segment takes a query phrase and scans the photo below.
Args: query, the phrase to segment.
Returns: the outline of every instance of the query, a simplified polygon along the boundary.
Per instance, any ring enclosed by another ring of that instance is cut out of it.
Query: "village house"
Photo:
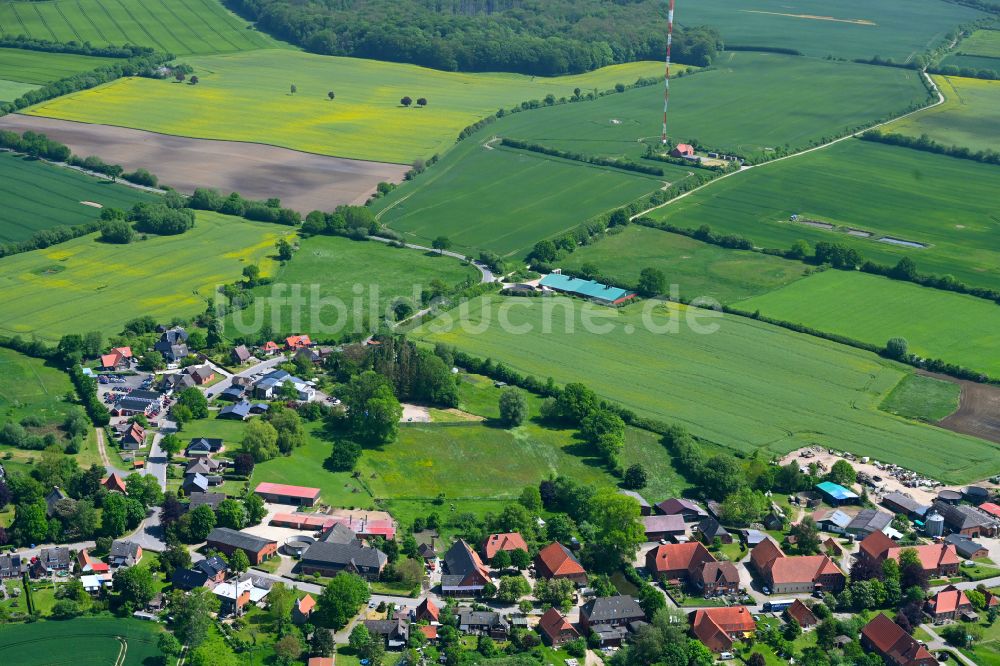
[[[257,381],[253,388],[253,395],[259,399],[275,399],[283,396],[283,388],[287,385],[293,386],[296,400],[308,402],[315,399],[315,388],[304,380],[294,376],[284,370],[273,370]]]
[[[313,343],[308,335],[299,335],[295,336],[290,336],[285,339],[285,349],[291,351],[310,347]]]
[[[646,541],[673,540],[677,540],[685,536],[687,526],[684,517],[675,513],[674,515],[655,515],[645,516],[641,518],[645,535]]]
[[[233,348],[230,353],[230,358],[234,365],[241,365],[249,362],[253,357],[251,353],[245,345],[240,345]]]
[[[825,592],[840,592],[846,583],[846,576],[828,555],[787,556],[773,540],[766,539],[751,550],[751,564],[766,585],[776,594],[783,594],[821,590]]]
[[[211,591],[220,599],[219,617],[224,617],[230,615],[242,615],[248,605],[255,604],[265,598],[273,584],[271,580],[250,574],[245,574],[238,578],[218,584]]]
[[[441,584],[442,594],[449,596],[475,596],[482,590],[486,583],[492,583],[489,572],[476,553],[464,540],[457,540],[444,556],[445,572],[441,578]]]
[[[19,554],[15,553],[9,553],[7,554],[0,554],[0,579],[20,578],[26,570],[27,563],[23,560]]]
[[[910,546],[916,552],[924,569],[931,578],[949,577],[957,574],[960,562],[954,545],[945,543]],[[859,556],[871,559],[880,563],[888,558],[898,561],[900,554],[905,548],[897,546],[894,542],[881,532],[873,532],[860,543]]]
[[[282,504],[313,507],[320,497],[320,489],[293,485],[262,482],[255,488],[254,492],[267,502]]]
[[[957,555],[963,559],[974,560],[978,558],[987,557],[989,553],[986,547],[961,534],[950,534],[945,538],[945,542],[955,546]]]
[[[174,327],[162,332],[160,338],[154,345],[154,350],[160,352],[168,362],[177,362],[189,355],[189,351],[186,343],[189,337],[188,333],[181,327]]]
[[[537,628],[539,632],[547,639],[548,644],[557,649],[566,643],[580,638],[580,634],[573,626],[559,611],[554,608],[549,608],[542,616],[539,621]]]
[[[409,638],[409,623],[402,619],[388,619],[384,620],[365,620],[364,624],[372,638],[381,638],[385,643],[386,649],[400,649],[406,646]]]
[[[744,606],[709,608],[696,610],[689,615],[692,632],[696,638],[712,651],[718,653],[730,651],[736,641],[751,637],[756,629],[756,624],[749,609]]]
[[[223,446],[224,440],[220,438],[206,438],[203,437],[190,439],[184,454],[188,457],[197,457],[208,456],[221,451]],[[213,464],[221,465],[221,463],[215,463]]]
[[[275,555],[277,550],[277,542],[272,540],[228,528],[216,528],[208,535],[207,543],[210,548],[215,548],[230,557],[237,550],[244,550],[251,564],[257,565]]]
[[[440,612],[439,608],[431,601],[429,597],[425,597],[414,611],[414,621],[419,622],[427,622],[433,624],[439,623]]]
[[[937,624],[955,620],[962,616],[972,617],[975,613],[972,605],[964,591],[960,590],[953,585],[948,585],[926,602],[925,609],[928,616]]]
[[[157,385],[157,390],[165,394],[170,395],[181,392],[188,388],[192,388],[196,386],[194,379],[188,374],[180,372],[169,374],[164,374]]]
[[[141,561],[144,552],[138,543],[132,541],[119,539],[113,542],[110,550],[109,561],[113,567],[132,566]]]
[[[705,563],[717,561],[703,544],[697,541],[687,543],[661,545],[648,551],[645,558],[647,572],[659,581],[680,584],[688,582],[695,570],[700,570]]]
[[[143,415],[148,417],[155,412],[159,412],[162,408],[162,393],[155,391],[134,389],[115,402],[111,410],[112,414],[116,416],[130,416]]]
[[[733,537],[721,524],[716,518],[709,516],[700,521],[695,529],[704,543],[710,546],[717,538],[721,544],[729,544],[733,543]]]
[[[540,550],[535,559],[536,573],[539,578],[556,579],[568,579],[577,585],[585,585],[587,581],[587,573],[575,556],[564,546],[558,542],[554,542]]]
[[[292,613],[292,617],[293,623],[300,625],[308,622],[314,609],[316,604],[315,599],[308,593],[302,598],[297,600],[293,606]]]
[[[97,558],[90,555],[89,551],[84,548],[77,552],[77,564],[80,572],[96,574],[105,573],[109,572],[109,565]]]
[[[580,625],[584,632],[591,631],[597,635],[602,646],[620,645],[628,633],[628,628],[630,624],[646,621],[645,613],[634,597],[622,595],[610,597],[601,597],[590,600],[580,608]]]
[[[311,544],[302,555],[300,566],[302,573],[309,575],[317,572],[330,578],[342,571],[354,573],[368,580],[378,580],[388,562],[388,558],[385,553],[357,539],[347,543],[340,543],[321,541]]]
[[[680,515],[686,523],[698,522],[707,517],[708,513],[702,506],[695,502],[684,498],[671,498],[657,504],[656,508],[659,513],[663,515]]]
[[[237,403],[242,402],[246,394],[246,389],[233,383],[217,395],[217,400],[227,401]]]
[[[734,563],[727,561],[711,561],[703,564],[700,568],[696,568],[691,574],[691,582],[694,587],[700,590],[704,597],[709,597],[723,595],[733,595],[738,593],[741,586],[739,571]]]
[[[57,486],[53,486],[52,490],[45,496],[46,512],[47,517],[51,517],[55,510],[56,505],[61,501],[70,498]]]
[[[224,582],[229,566],[217,555],[198,561],[189,569],[175,569],[171,578],[171,583],[175,589],[190,590],[199,587],[206,587],[213,588],[220,583]]]
[[[146,438],[146,434],[145,430],[141,424],[137,422],[132,422],[122,436],[120,441],[122,449],[128,451],[136,451],[144,445]]]
[[[863,628],[861,634],[861,641],[862,647],[879,655],[889,664],[893,666],[937,666],[937,659],[923,646],[885,615],[880,613]]]
[[[109,371],[121,371],[129,368],[133,355],[130,347],[115,347],[107,354],[100,355],[100,366],[102,370]]]
[[[229,571],[228,564],[220,557],[217,555],[201,560],[193,565],[193,569],[199,571],[205,575],[206,582],[214,585],[224,581]]]
[[[217,510],[220,503],[226,499],[225,493],[207,492],[192,492],[189,496],[188,511],[192,511],[202,505],[208,505],[213,511]]]
[[[189,375],[197,386],[204,385],[213,381],[217,375],[215,371],[209,364],[202,364],[204,365],[190,366],[184,369],[184,373]]]
[[[181,487],[185,494],[202,493],[207,492],[210,485],[208,477],[200,473],[190,473],[185,475],[182,481]]]
[[[458,613],[458,620],[459,628],[462,632],[477,635],[486,635],[497,640],[506,640],[510,630],[510,625],[499,612],[487,611],[475,611],[468,609],[460,609]]]
[[[799,599],[796,599],[785,611],[786,615],[796,621],[801,628],[806,629],[818,624],[819,620],[812,610]]]
[[[671,156],[682,158],[693,158],[695,155],[695,150],[692,145],[684,143],[679,143],[670,152]]]
[[[42,548],[32,568],[32,575],[37,576],[45,575],[60,571],[69,571],[71,564],[71,557],[68,549],[64,547],[54,547],[50,548]]]
[[[268,356],[272,356],[280,352],[281,348],[278,344],[273,341],[267,341],[260,348],[263,353]]]
[[[514,532],[513,533],[493,534],[489,535],[485,540],[482,549],[484,559],[489,563],[499,551],[505,551],[510,552],[516,550],[521,550],[528,551],[528,547],[524,539],[520,533]]]

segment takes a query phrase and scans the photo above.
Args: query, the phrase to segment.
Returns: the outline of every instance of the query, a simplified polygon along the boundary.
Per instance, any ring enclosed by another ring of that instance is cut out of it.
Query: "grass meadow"
[[[141,129],[182,136],[264,143],[313,153],[404,164],[447,150],[464,127],[504,107],[553,94],[557,97],[572,96],[575,87],[609,89],[617,83],[633,83],[638,77],[662,75],[662,64],[643,62],[612,66],[581,75],[550,78],[500,73],[461,73],[433,70],[411,65],[271,49],[217,56],[185,58],[201,80],[196,86],[165,80],[129,78],[46,102],[31,109],[30,114]],[[428,99],[427,108],[403,107],[399,102],[403,96]],[[333,102],[327,98],[331,90],[337,96]]]
[[[308,332],[318,339],[337,337],[348,331],[374,332],[397,298],[410,301],[415,311],[420,309],[420,294],[436,278],[451,287],[469,280],[478,282],[480,274],[475,268],[463,265],[455,258],[394,247],[375,241],[355,241],[340,237],[319,236],[303,240],[295,257],[277,270],[273,284],[256,289],[256,306],[227,319],[227,334],[238,335],[244,327],[256,332],[263,323],[269,324],[276,335]],[[304,299],[302,316],[296,319],[290,304],[300,296]],[[287,285],[287,290],[279,294],[271,290],[276,285]],[[343,309],[330,304],[332,299],[344,304]],[[259,321],[252,320],[251,315],[260,317]]]
[[[719,232],[740,234],[762,247],[788,249],[799,238],[814,244],[821,241],[837,242],[856,247],[866,258],[885,264],[895,264],[902,256],[911,256],[921,273],[950,274],[967,284],[1000,288],[1000,232],[994,199],[1000,185],[1000,171],[993,165],[858,140],[849,140],[804,156],[765,165],[713,183],[702,190],[655,211],[652,216],[682,227],[696,228],[706,224]],[[872,238],[860,238],[790,222],[791,214],[841,227],[872,232]],[[923,248],[906,248],[873,240],[884,235],[927,245]]]
[[[1000,29],[985,29],[976,31],[967,38],[963,39],[958,48],[958,53],[966,55],[972,55],[1000,59]]]
[[[932,422],[937,422],[955,412],[959,406],[961,387],[956,383],[916,374],[906,376],[887,396],[879,408],[905,417]]]
[[[782,145],[796,148],[904,110],[926,99],[926,91],[915,71],[771,54],[733,52],[721,54],[715,69],[672,80],[668,135],[679,141],[696,140],[706,146],[751,157]],[[660,142],[662,116],[654,112],[662,106],[662,87],[648,86],[588,103],[559,106],[515,115],[492,127],[497,134],[582,153],[640,158],[646,148],[638,139]]]
[[[115,62],[114,58],[95,57],[61,53],[53,53],[11,48],[0,48],[0,79],[40,85],[79,73],[89,71],[101,66]]]
[[[118,333],[124,321],[144,314],[167,320],[175,316],[192,316],[204,310],[207,299],[213,298],[217,286],[239,280],[243,265],[258,262],[264,275],[274,275],[274,243],[289,232],[279,226],[199,211],[195,228],[179,236],[152,237],[125,246],[100,243],[94,233],[52,247],[7,257],[0,264],[0,302],[4,303],[0,334],[34,336],[47,342],[56,342],[64,333],[98,330],[106,334]]]
[[[583,381],[603,397],[621,403],[640,414],[685,425],[695,435],[720,445],[748,452],[761,447],[777,454],[815,443],[893,461],[952,484],[970,481],[996,472],[1000,466],[994,447],[986,442],[886,414],[877,409],[884,396],[908,373],[904,368],[876,356],[744,318],[697,311],[679,305],[639,304],[616,311],[564,298],[473,300],[464,313],[456,310],[415,330],[412,335],[427,342],[444,342],[481,357],[501,361],[522,372],[541,377],[551,376],[559,383]]]
[[[0,4],[0,35],[12,37],[23,34],[33,38],[64,42],[73,41],[104,45],[136,44],[180,56],[195,54],[209,54],[272,47],[278,42],[263,34],[251,29],[248,23],[229,11],[218,0],[55,0],[47,2],[16,0]]]
[[[984,13],[970,8],[934,0],[909,0],[904,5],[886,0],[842,0],[834,4],[820,0],[757,0],[751,4],[726,0],[701,0],[678,7],[675,19],[681,26],[709,25],[719,29],[727,44],[792,48],[811,56],[824,57],[831,55],[846,58],[870,58],[877,55],[903,62],[943,39],[950,30],[961,24],[983,17]]]
[[[156,200],[156,195],[84,174],[74,170],[53,166],[42,161],[0,151],[0,200],[4,201],[0,209],[0,243],[26,240],[37,231],[57,226],[82,224],[100,219],[100,208],[80,203],[86,201],[124,210],[131,208],[136,202]]]
[[[17,421],[28,415],[36,415],[48,422],[60,422],[67,412],[68,405],[63,398],[73,387],[66,373],[40,359],[32,358],[6,348],[0,348],[0,422]]]
[[[479,249],[489,249],[504,255],[524,255],[537,241],[560,235],[600,215],[663,187],[665,179],[608,168],[604,168],[499,146],[486,147],[482,145],[502,123],[497,123],[461,143],[440,162],[414,181],[403,186],[375,204],[381,222],[418,243],[428,245],[438,235],[447,235],[461,252],[476,255]],[[667,181],[678,182],[688,176],[683,169],[666,163]]]
[[[934,76],[935,80],[946,99],[945,103],[889,125],[885,130],[915,136],[925,134],[942,144],[967,147],[973,150],[1000,150],[1000,81],[956,77]],[[996,66],[1000,70],[1000,58]]]
[[[759,310],[769,316],[883,346],[891,337],[903,337],[908,341],[911,352],[926,358],[939,358],[1000,378],[1000,339],[994,332],[1000,328],[1000,307],[990,301],[863,273],[828,270],[741,303],[740,308],[749,311]]]
[[[776,257],[748,251],[726,249],[684,236],[631,224],[619,233],[609,234],[587,246],[579,248],[560,263],[561,267],[578,270],[589,264],[597,267],[600,275],[637,284],[641,270],[650,267],[663,271],[669,285],[678,285],[679,295],[687,299],[703,296],[713,298],[722,303],[729,304],[779,288],[802,277],[806,270],[805,266]]]
[[[26,83],[15,81],[0,79],[0,101],[13,101],[26,93],[38,87],[34,84]]]
[[[82,617],[67,621],[42,621],[29,624],[20,623],[0,626],[0,662],[22,666],[58,666],[73,664],[77,666],[102,666],[113,663],[125,666],[142,666],[160,661],[162,657],[156,643],[160,629],[158,624],[129,618],[108,617]],[[117,661],[123,651],[121,637],[127,644],[123,660]]]

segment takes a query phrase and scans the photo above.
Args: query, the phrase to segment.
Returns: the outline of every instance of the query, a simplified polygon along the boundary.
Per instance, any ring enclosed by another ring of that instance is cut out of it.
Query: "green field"
[[[934,76],[935,80],[946,99],[945,103],[889,125],[885,131],[918,136],[926,133],[931,139],[948,146],[956,145],[967,147],[973,150],[1000,150],[1000,81],[994,81],[956,77]]]
[[[474,255],[483,248],[503,254],[525,254],[539,240],[560,235],[579,226],[595,217],[663,187],[664,181],[654,177],[580,163],[498,146],[488,147],[482,145],[502,123],[498,123],[466,140],[418,180],[398,189],[376,204],[381,222],[427,246],[438,235],[448,236],[460,252]],[[666,163],[667,179],[676,182],[686,178],[686,172]]]
[[[40,85],[79,73],[93,70],[97,67],[115,62],[114,58],[94,57],[62,53],[55,53],[9,48],[0,48],[0,79]]]
[[[696,139],[705,146],[751,157],[785,145],[795,148],[906,110],[911,105],[925,101],[927,94],[914,71],[778,55],[740,52],[722,55],[716,69],[672,80],[668,134],[678,141]],[[662,116],[654,111],[662,105],[662,87],[649,86],[589,103],[566,105],[519,114],[493,126],[494,133],[588,154],[641,156],[645,148],[638,138],[659,142]]]
[[[13,101],[26,93],[38,87],[34,84],[26,83],[15,81],[0,79],[0,101]]]
[[[903,62],[944,38],[949,31],[961,24],[986,16],[982,12],[950,3],[933,0],[841,0],[835,3],[817,0],[699,0],[679,7],[674,19],[682,26],[709,25],[719,29],[727,44],[792,48],[813,56],[824,57],[830,54],[846,58],[869,58],[877,55]]]
[[[933,422],[939,421],[958,410],[961,388],[958,384],[921,375],[913,374],[905,377],[884,400],[880,407],[885,411],[909,418]]]
[[[9,421],[17,421],[30,414],[39,416],[47,421],[60,422],[68,410],[63,397],[73,389],[67,374],[39,359],[29,357],[5,348],[0,348],[0,422]]]
[[[958,48],[958,53],[966,55],[980,56],[1000,59],[1000,30],[992,29],[978,30],[968,37],[962,40]]]
[[[802,277],[807,267],[797,263],[755,252],[725,249],[684,236],[631,224],[620,233],[608,235],[591,244],[578,249],[559,263],[562,267],[578,270],[588,264],[596,266],[601,275],[636,284],[641,270],[650,267],[663,271],[670,285],[678,285],[678,294],[686,299],[704,296],[728,304],[776,289]]]
[[[123,210],[130,209],[136,202],[157,200],[157,196],[127,186],[115,184],[107,180],[85,175],[75,170],[53,166],[42,161],[2,152],[0,156],[0,198],[3,202],[0,212],[0,243],[26,240],[37,231],[62,225],[69,226],[99,220],[101,208],[81,203],[85,201]]]
[[[442,280],[449,288],[469,280],[478,283],[480,274],[475,268],[463,265],[454,258],[394,247],[376,241],[362,242],[339,237],[312,237],[301,242],[301,248],[292,259],[279,269],[272,284],[257,289],[255,307],[237,313],[227,320],[227,332],[231,335],[256,333],[262,324],[267,323],[277,335],[307,332],[317,339],[337,338],[349,331],[361,333],[374,331],[397,299],[409,300],[416,311],[420,309],[420,294],[435,279]],[[293,305],[301,298],[301,308]]]
[[[963,55],[949,55],[941,61],[940,66],[953,66],[961,68],[973,68],[977,70],[984,70],[1000,71],[1000,59],[985,56]]]
[[[248,262],[258,262],[264,275],[273,274],[274,243],[287,233],[287,228],[199,211],[195,228],[179,236],[156,237],[126,245],[114,245],[98,242],[95,235],[87,235],[50,248],[9,256],[0,263],[0,302],[4,303],[0,334],[34,336],[52,343],[66,333],[99,330],[107,334],[118,333],[126,320],[145,314],[164,320],[177,316],[192,316],[203,311],[217,286],[239,280],[242,269]]]
[[[662,64],[643,62],[614,66],[581,75],[547,78],[513,74],[444,72],[411,65],[317,55],[287,50],[263,50],[219,56],[185,58],[201,80],[197,85],[180,85],[168,80],[129,78],[53,100],[32,108],[30,114],[135,128],[184,136],[265,143],[314,153],[405,164],[447,150],[464,127],[498,110],[531,99],[543,99],[549,92],[558,97],[571,96],[575,87],[609,89],[619,82],[630,84],[640,77],[662,75]],[[428,99],[427,108],[404,108],[399,101],[405,96]],[[327,98],[331,90],[337,96],[333,102]],[[292,84],[298,89],[294,95],[289,91]]]
[[[771,292],[740,303],[738,308],[748,311],[760,310],[764,315],[883,346],[891,337],[904,337],[909,343],[910,351],[925,358],[938,358],[1000,378],[1000,338],[994,333],[1000,326],[1000,307],[990,301],[863,273],[828,270]]]
[[[431,342],[445,342],[478,356],[503,362],[520,371],[540,377],[552,376],[559,384],[578,380],[591,386],[599,395],[630,407],[640,414],[685,425],[697,436],[746,452],[761,447],[780,454],[814,443],[892,461],[953,484],[982,478],[1000,469],[996,448],[986,442],[888,415],[877,408],[885,394],[906,374],[905,368],[866,353],[743,318],[699,311],[676,305],[657,305],[648,312],[644,303],[616,311],[563,298],[507,299],[494,297],[490,303],[478,298],[459,316],[459,325],[442,330],[441,322],[431,322],[415,330],[413,336]],[[697,315],[697,326],[718,327],[713,333],[691,325],[690,318]]]
[[[45,2],[18,0],[0,4],[0,35],[12,37],[23,34],[33,38],[65,42],[73,41],[104,45],[135,44],[178,55],[222,53],[275,46],[275,40],[250,28],[248,23],[226,10],[218,0],[56,0]]]
[[[82,617],[67,621],[45,621],[28,624],[13,624],[0,627],[0,662],[20,666],[106,666],[111,663],[125,666],[145,666],[160,662],[161,654],[156,645],[157,636],[161,631],[158,624],[127,618],[98,617]],[[122,637],[127,644],[123,661],[117,661],[122,651]]]
[[[1000,182],[1000,170],[996,166],[858,140],[849,140],[803,156],[765,165],[712,183],[702,190],[654,212],[652,216],[682,227],[696,228],[706,224],[718,232],[741,234],[762,247],[788,249],[799,238],[813,245],[821,240],[855,246],[866,258],[885,264],[894,264],[903,256],[911,256],[921,273],[950,274],[967,284],[1000,288],[1000,235],[995,200]],[[884,235],[929,245],[923,249],[906,248],[789,222],[791,214],[833,225],[872,232],[874,239]]]

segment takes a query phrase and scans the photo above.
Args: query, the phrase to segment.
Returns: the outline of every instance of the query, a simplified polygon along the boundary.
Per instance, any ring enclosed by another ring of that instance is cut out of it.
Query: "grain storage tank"
[[[943,536],[944,528],[944,517],[935,512],[928,516],[925,522],[925,531],[928,536],[933,537],[939,537]]]

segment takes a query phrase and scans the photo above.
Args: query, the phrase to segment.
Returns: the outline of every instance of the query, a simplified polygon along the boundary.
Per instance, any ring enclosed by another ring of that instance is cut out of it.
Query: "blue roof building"
[[[604,304],[618,304],[634,297],[636,295],[623,289],[607,285],[590,280],[585,280],[555,273],[544,276],[539,284],[552,290],[571,294],[594,300]]]
[[[838,506],[844,504],[855,504],[859,502],[860,496],[852,491],[838,484],[829,481],[825,481],[816,485],[817,490],[823,495],[825,500],[830,504],[834,506]]]

